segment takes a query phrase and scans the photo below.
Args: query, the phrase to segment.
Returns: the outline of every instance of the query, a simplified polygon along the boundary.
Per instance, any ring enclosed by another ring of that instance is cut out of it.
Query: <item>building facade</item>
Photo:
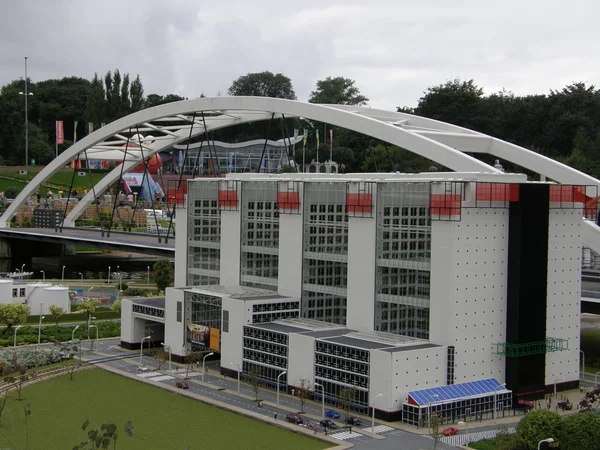
[[[540,396],[557,382],[559,389],[579,385],[579,304],[582,247],[577,229],[597,194],[590,187],[527,182],[525,175],[470,173],[385,174],[303,174],[229,174],[225,179],[189,179],[185,208],[178,211],[175,288],[168,289],[165,313],[165,338],[176,356],[192,350],[212,349],[221,352],[221,370],[233,373],[258,368],[265,383],[273,384],[284,371],[288,372],[279,380],[289,391],[308,381],[316,394],[323,392],[328,403],[339,404],[341,389],[355,388],[354,409],[365,412],[374,407],[378,416],[392,420],[402,418],[420,424],[432,408],[416,401],[424,396],[410,393],[425,389],[488,381],[468,386],[464,392],[474,392],[473,408],[457,403],[466,401],[447,393],[438,408],[454,421],[463,415],[487,414],[510,406],[512,396]],[[198,326],[198,333],[208,332],[208,338],[197,346],[187,338],[190,325]]]

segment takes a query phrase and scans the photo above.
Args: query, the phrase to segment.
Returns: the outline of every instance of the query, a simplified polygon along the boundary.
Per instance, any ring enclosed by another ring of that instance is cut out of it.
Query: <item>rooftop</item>
[[[284,296],[275,292],[263,289],[243,286],[206,285],[208,286],[196,287],[187,287],[183,290],[187,292],[210,295],[221,297],[229,297],[234,299],[247,300],[285,299],[290,297]]]
[[[132,303],[144,306],[157,308],[164,309],[165,307],[165,297],[154,297],[150,298],[133,298],[126,299],[131,301]]]

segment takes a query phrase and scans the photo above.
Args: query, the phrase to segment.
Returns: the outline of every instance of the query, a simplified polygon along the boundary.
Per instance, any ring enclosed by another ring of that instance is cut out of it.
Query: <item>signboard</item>
[[[56,121],[56,144],[64,144],[64,134],[63,121]]]
[[[127,173],[123,175],[123,180],[131,187],[141,187],[144,179],[144,174]]]
[[[211,328],[203,325],[193,324],[188,324],[187,329],[187,342],[190,343],[202,345],[208,349],[220,351],[220,330],[217,328]]]

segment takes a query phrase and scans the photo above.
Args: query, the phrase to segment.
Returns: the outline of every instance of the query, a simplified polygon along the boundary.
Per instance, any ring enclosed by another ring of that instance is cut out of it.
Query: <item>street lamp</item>
[[[40,270],[41,274],[42,273],[43,277],[43,281],[45,284],[45,272],[44,270]]]
[[[151,336],[145,336],[147,337],[143,337],[141,341],[140,352],[140,362],[139,369],[142,370],[144,368],[142,363],[143,349],[143,344],[144,340],[148,340],[148,342],[151,338]]]
[[[241,369],[239,364],[235,363],[230,363],[233,365],[237,366],[237,393],[240,394],[240,375]]]
[[[88,317],[87,323],[88,333],[88,341],[90,338],[90,334],[89,330],[91,326],[92,328],[91,321],[91,320],[95,320],[96,318],[91,316],[91,313]]]
[[[24,270],[25,264],[23,264],[21,268],[21,279],[23,279],[24,274]]]
[[[565,379],[563,378],[559,378],[554,381],[554,396],[556,399],[557,393],[557,386],[556,386],[558,381],[565,381]]]
[[[171,372],[171,348],[170,346],[165,344],[166,343],[161,343],[161,344],[164,348],[168,350],[169,358],[169,372]]]
[[[111,268],[111,266],[108,266],[108,273],[107,280],[107,284],[110,284]]]
[[[288,371],[282,371],[277,377],[277,404],[279,407],[279,400],[280,382],[280,378],[288,373],[286,372]]]
[[[25,65],[24,92],[19,92],[19,94],[24,96],[25,110],[25,166],[27,167],[29,162],[28,161],[28,150],[29,146],[28,137],[28,108],[27,104],[28,100],[28,96],[32,96],[34,94],[28,92],[27,66],[27,62],[28,58],[27,56],[24,57]]]
[[[119,302],[120,298],[120,294],[124,293],[122,292],[124,291],[120,290],[117,292],[117,299]]]
[[[207,357],[214,355],[214,354],[215,353],[211,352],[207,354],[203,357],[202,372],[202,382],[204,382],[205,366],[205,361]]]
[[[150,266],[147,266],[147,283],[149,286],[150,282]]]
[[[64,283],[64,274],[66,265],[65,267],[63,264],[62,269],[61,283],[61,287]]]
[[[43,302],[40,302],[40,317],[39,321],[38,338],[38,347],[41,343],[41,331],[42,321],[45,317],[42,315],[43,307]]]
[[[84,275],[80,272],[78,273],[81,277],[81,284],[83,284],[83,279]]]
[[[74,339],[74,335],[77,330],[80,326],[81,325],[78,325],[73,329],[72,334],[71,344],[73,343]]]
[[[99,335],[98,334],[98,327],[95,325],[90,325],[88,329],[88,334],[89,332],[89,330],[93,328],[96,330],[96,340],[97,340]],[[91,338],[91,343],[90,350],[93,350],[93,344],[94,340],[92,339]]]
[[[88,290],[88,301],[90,298],[90,292],[94,287],[95,286],[91,286]]]
[[[318,383],[315,382],[314,384],[316,388],[317,386],[321,387],[322,393],[322,417],[325,418],[325,404],[324,387],[322,384]]]
[[[375,411],[375,406],[374,404],[376,399],[384,395],[380,393],[374,397],[372,403],[373,403],[372,408],[372,429],[371,433],[374,434],[374,429]]]
[[[16,327],[14,333],[14,347],[16,347],[17,341],[17,332],[22,326],[23,325],[19,325],[17,326]]]
[[[505,388],[506,384],[507,383],[504,383],[495,387],[494,392],[494,396],[493,415],[494,420],[496,423],[496,418],[497,400],[497,392],[498,388]]]
[[[466,441],[465,445],[468,446],[469,434],[468,423],[465,421],[460,421],[459,420],[458,425],[462,425],[466,427],[467,437],[467,443]]]
[[[555,442],[553,438],[550,438],[542,440],[538,443],[538,445],[537,449],[540,450],[541,448],[541,444],[544,443],[553,443]]]

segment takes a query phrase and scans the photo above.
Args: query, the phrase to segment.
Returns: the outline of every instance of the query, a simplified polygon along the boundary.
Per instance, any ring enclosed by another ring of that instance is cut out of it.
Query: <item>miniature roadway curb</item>
[[[190,392],[185,392],[175,387],[148,379],[144,379],[122,370],[111,367],[103,363],[100,363],[95,366],[112,373],[140,382],[144,382],[151,385],[201,402],[207,404],[267,423],[300,434],[332,444],[334,445],[326,450],[345,450],[355,446],[345,441],[340,442],[339,440],[327,435],[320,434],[316,434],[311,430],[280,420],[274,419],[270,420],[261,414],[219,401],[215,400]],[[94,352],[102,356],[112,356],[99,352]],[[198,383],[210,387],[205,383]]]

